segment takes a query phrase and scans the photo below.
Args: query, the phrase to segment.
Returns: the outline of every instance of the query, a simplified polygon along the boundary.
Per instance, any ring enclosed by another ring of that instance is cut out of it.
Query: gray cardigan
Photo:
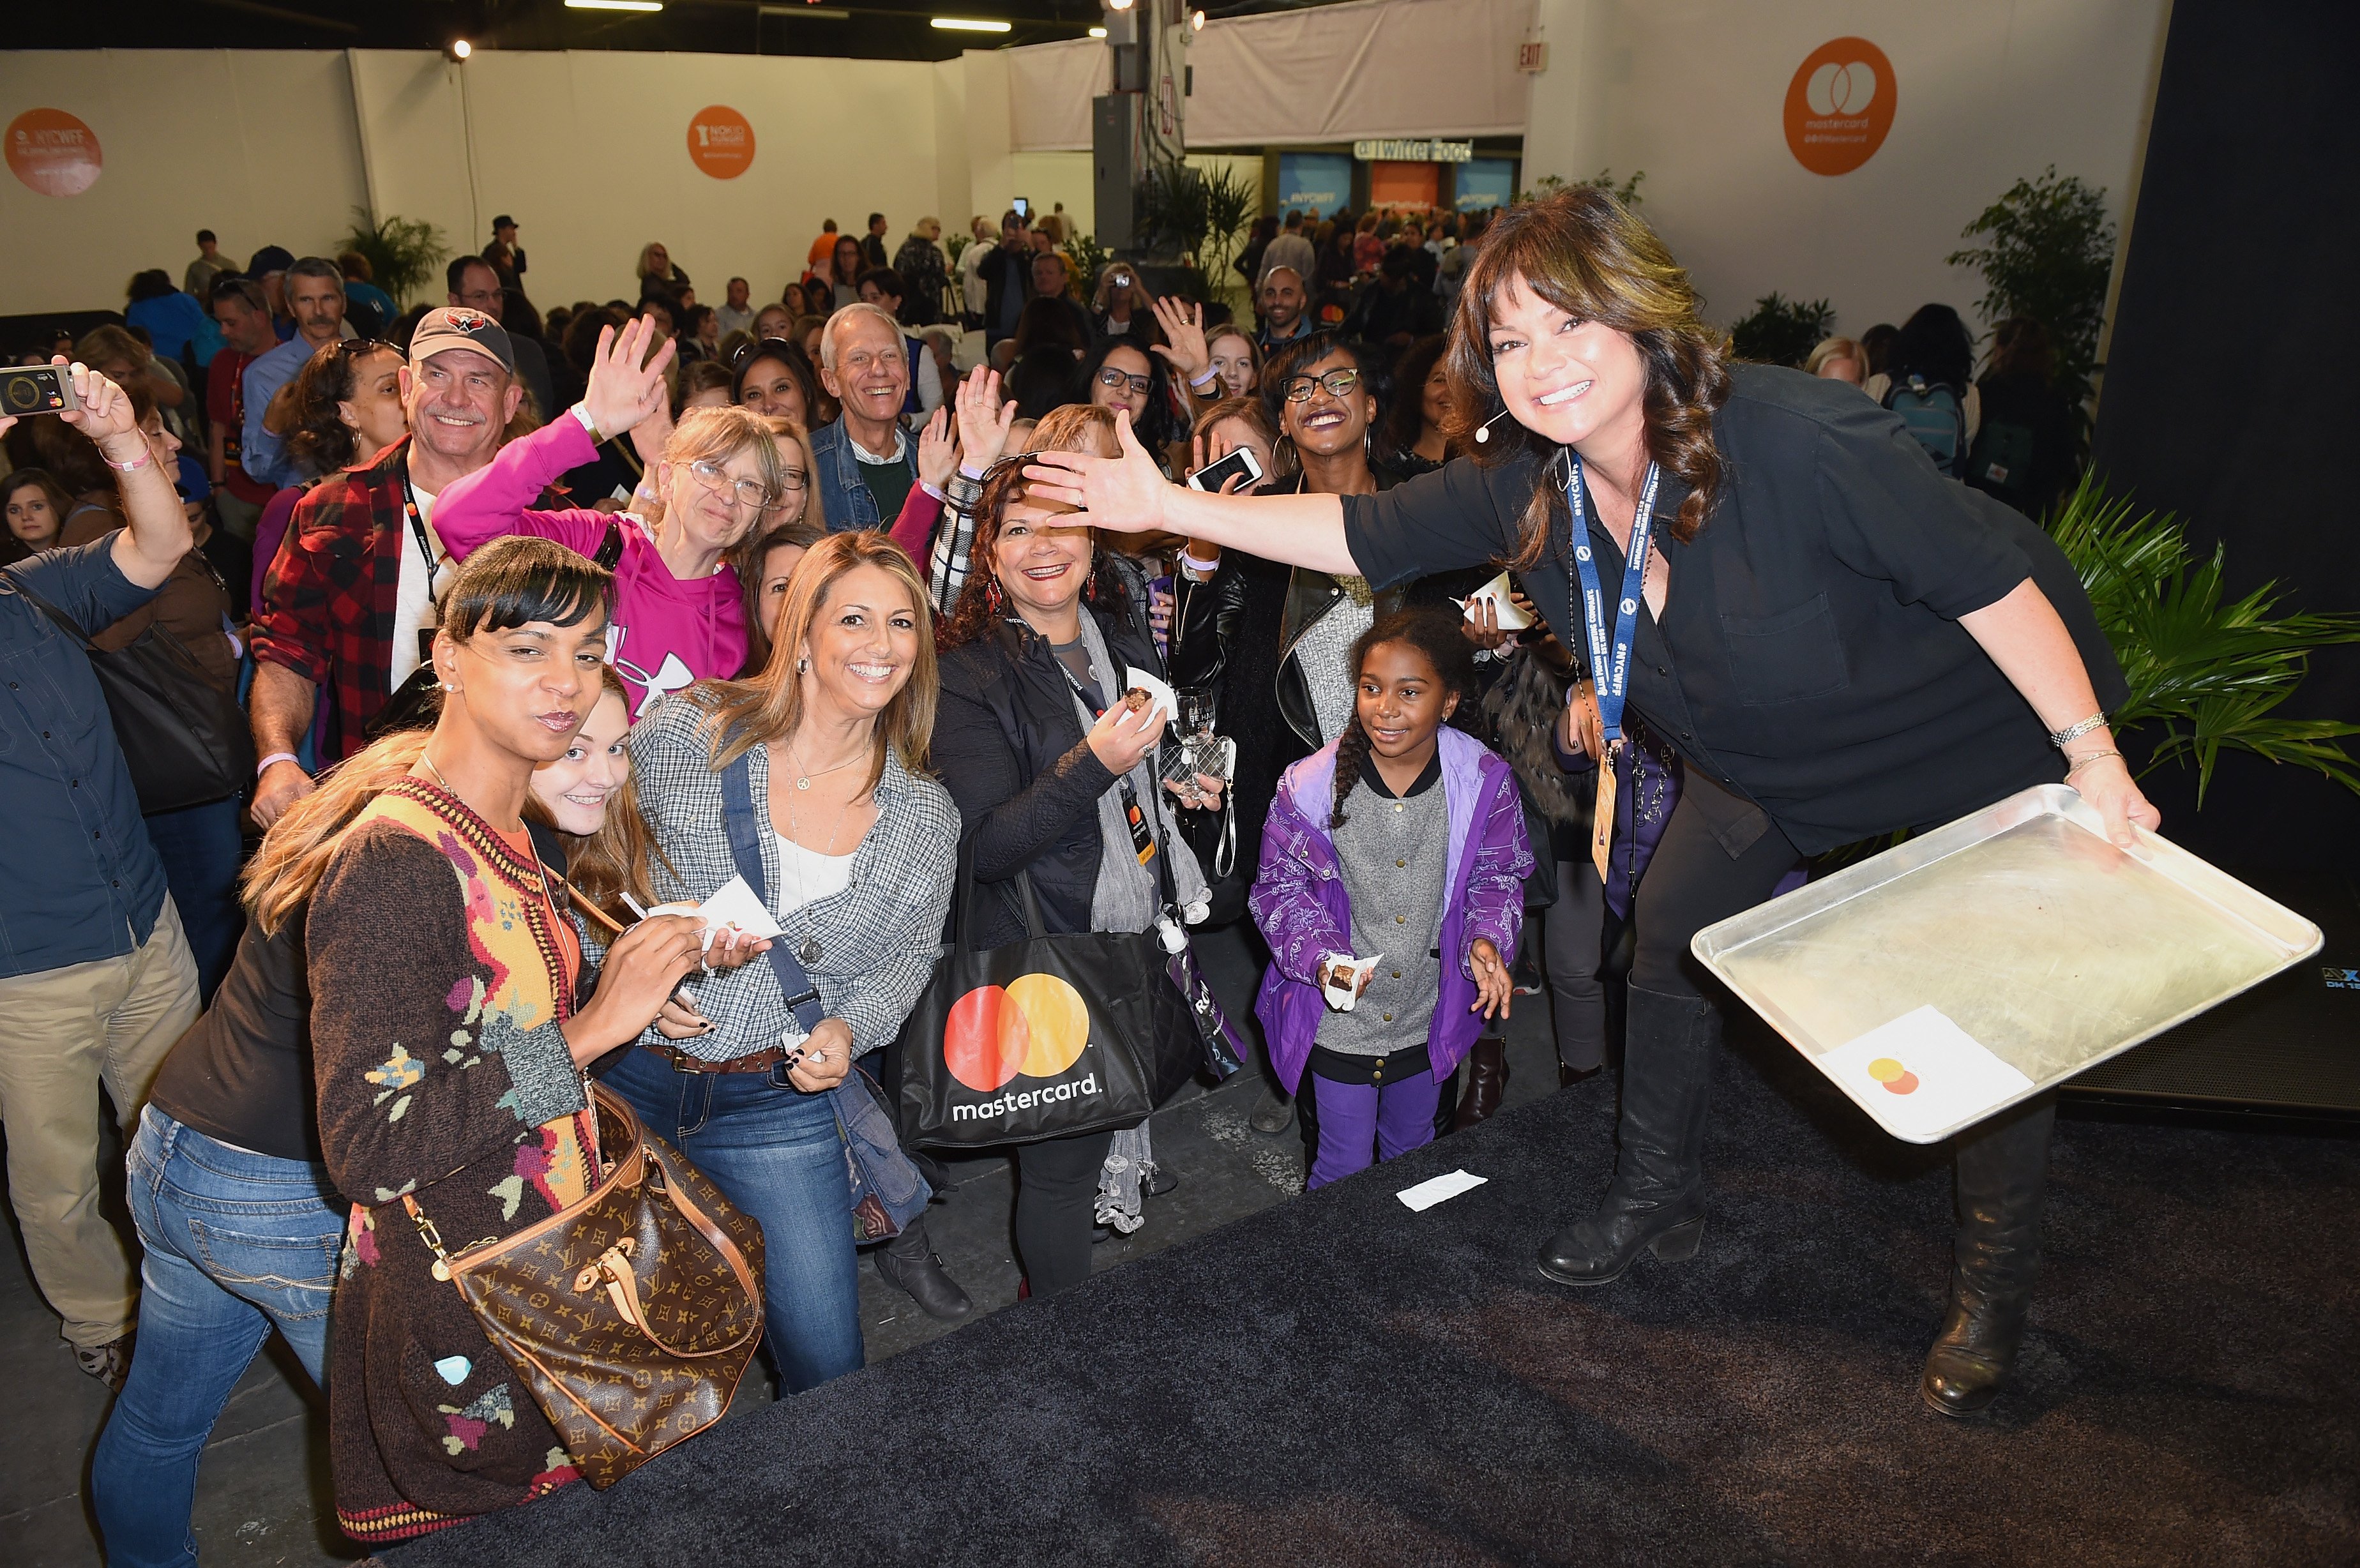
[[[828,1011],[852,1027],[856,1057],[891,1042],[934,972],[955,879],[960,818],[948,792],[932,778],[911,774],[890,752],[875,792],[880,816],[857,850],[847,888],[789,912],[777,908],[781,872],[774,830],[761,834],[762,870],[772,910]],[[628,744],[639,802],[662,855],[651,870],[655,889],[662,901],[700,901],[737,875],[725,832],[721,777],[711,766],[710,719],[694,692],[678,692],[651,702],[630,731]],[[667,1042],[651,1028],[640,1038],[708,1060],[726,1061],[802,1037],[768,961],[759,959],[729,973],[692,974],[686,989],[716,1029],[700,1038]],[[759,746],[750,754],[752,796],[768,816],[768,753]]]

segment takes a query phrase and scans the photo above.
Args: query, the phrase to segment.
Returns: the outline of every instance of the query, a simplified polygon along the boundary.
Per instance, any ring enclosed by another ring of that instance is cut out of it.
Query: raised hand
[[[962,463],[971,473],[981,474],[1003,454],[1018,411],[1014,399],[1002,400],[1000,376],[987,365],[978,365],[956,387],[955,404],[960,440]]]
[[[1087,511],[1090,526],[1125,533],[1165,531],[1165,499],[1172,487],[1152,456],[1134,436],[1128,410],[1118,408],[1113,414],[1120,456],[1110,458],[1072,452],[1046,451],[1032,453],[1023,472],[1032,498],[1058,502]]]
[[[1510,1017],[1513,990],[1512,975],[1498,949],[1489,939],[1479,939],[1471,944],[1470,964],[1478,990],[1477,997],[1470,1006],[1470,1011],[1480,1011],[1487,1018]]]
[[[1202,308],[1195,302],[1158,296],[1150,303],[1166,343],[1151,345],[1151,351],[1167,360],[1186,382],[1202,378],[1210,367],[1209,349],[1202,323]]]
[[[655,328],[648,318],[639,316],[619,329],[603,328],[581,404],[600,433],[610,437],[626,432],[662,409],[668,414],[669,391],[662,376],[676,353],[676,344],[668,339],[650,359],[646,348]]]
[[[81,407],[56,416],[90,438],[112,462],[135,462],[146,444],[127,394],[101,373],[60,355],[52,357],[51,365],[68,368],[71,384]]]
[[[927,419],[919,435],[916,469],[920,480],[936,491],[943,490],[958,463],[958,448],[952,432],[951,409],[938,407]]]

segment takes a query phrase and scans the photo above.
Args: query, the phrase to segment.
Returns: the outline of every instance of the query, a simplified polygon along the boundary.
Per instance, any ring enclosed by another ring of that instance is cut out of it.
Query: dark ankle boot
[[[1470,1074],[1469,1087],[1459,1104],[1449,1127],[1452,1132],[1465,1131],[1494,1114],[1498,1110],[1509,1073],[1502,1039],[1483,1036],[1473,1043],[1467,1060]]]
[[[2056,1104],[2051,1096],[1961,1137],[1953,1163],[1958,1218],[1950,1306],[1924,1368],[1920,1392],[1930,1408],[1947,1416],[1965,1417],[1985,1410],[2012,1369],[2018,1349],[2039,1264],[2039,1229]]]
[[[927,1315],[939,1321],[957,1321],[971,1313],[973,1302],[965,1290],[948,1275],[931,1248],[925,1226],[925,1215],[922,1213],[880,1251],[876,1259],[879,1275],[911,1295]]]
[[[1539,1268],[1546,1277],[1568,1284],[1602,1284],[1620,1279],[1643,1249],[1665,1262],[1685,1261],[1697,1251],[1703,1226],[1701,1152],[1710,1081],[1721,1040],[1721,1015],[1710,1000],[1658,995],[1632,986],[1630,992],[1616,1172],[1599,1211],[1553,1236],[1540,1250]]]

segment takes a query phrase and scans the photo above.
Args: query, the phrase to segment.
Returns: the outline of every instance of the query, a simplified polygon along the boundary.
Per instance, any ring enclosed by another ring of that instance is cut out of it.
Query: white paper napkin
[[[1470,619],[1475,616],[1480,604],[1488,601],[1494,605],[1497,627],[1502,630],[1520,630],[1529,628],[1534,623],[1531,617],[1514,605],[1511,598],[1512,585],[1509,573],[1503,572],[1462,600],[1455,601],[1464,608]]]
[[[1403,1203],[1414,1212],[1421,1212],[1486,1182],[1489,1179],[1471,1174],[1460,1169],[1401,1190],[1396,1195]]]
[[[702,903],[696,910],[711,930],[731,925],[755,938],[777,938],[783,931],[741,876],[735,876]]]
[[[1879,1123],[1900,1137],[1924,1139],[1981,1116],[2034,1087],[2031,1079],[1982,1045],[1939,1009],[1928,1005],[1896,1018],[1823,1055],[1819,1065]]]
[[[1169,683],[1151,671],[1133,666],[1127,668],[1125,675],[1125,691],[1135,688],[1146,691],[1151,696],[1151,710],[1160,708],[1167,723],[1177,716],[1176,694]]]

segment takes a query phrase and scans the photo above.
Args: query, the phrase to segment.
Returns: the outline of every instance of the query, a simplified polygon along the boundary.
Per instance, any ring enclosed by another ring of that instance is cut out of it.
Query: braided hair
[[[1356,691],[1354,711],[1338,739],[1329,826],[1330,833],[1347,823],[1345,801],[1359,781],[1370,750],[1370,738],[1359,720],[1357,691],[1360,670],[1371,652],[1381,644],[1404,643],[1416,649],[1430,664],[1444,692],[1464,701],[1475,685],[1475,673],[1471,648],[1453,614],[1435,605],[1398,609],[1380,615],[1352,646],[1350,662]]]

